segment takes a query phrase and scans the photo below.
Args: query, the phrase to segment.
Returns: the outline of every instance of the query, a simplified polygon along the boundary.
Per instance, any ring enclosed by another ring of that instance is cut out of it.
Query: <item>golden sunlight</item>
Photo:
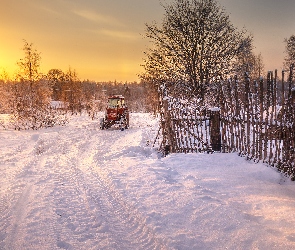
[[[15,68],[16,63],[9,60],[8,58],[2,57],[2,55],[1,54],[0,61],[0,79],[11,79],[11,78],[15,72],[16,68],[16,66]]]

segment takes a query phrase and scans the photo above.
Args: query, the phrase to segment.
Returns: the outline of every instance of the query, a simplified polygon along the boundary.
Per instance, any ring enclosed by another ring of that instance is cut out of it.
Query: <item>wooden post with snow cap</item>
[[[220,109],[218,108],[214,108],[210,109],[210,140],[211,146],[213,151],[221,151],[221,141],[220,122]]]

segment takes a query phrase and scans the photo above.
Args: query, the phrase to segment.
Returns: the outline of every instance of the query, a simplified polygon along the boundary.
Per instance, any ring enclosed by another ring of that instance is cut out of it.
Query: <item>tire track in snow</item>
[[[1,190],[6,196],[0,196],[0,249],[6,249],[10,250],[17,249],[40,249],[40,245],[44,249],[57,249],[52,247],[54,240],[54,231],[48,227],[46,222],[52,219],[50,212],[50,203],[46,198],[47,192],[51,189],[47,187],[42,190],[42,185],[40,186],[50,174],[45,168],[46,164],[55,165],[54,162],[50,162],[43,156],[49,148],[51,148],[54,144],[57,133],[44,133],[41,138],[35,137],[34,135],[30,136],[32,140],[26,136],[28,142],[25,147],[18,151],[10,161],[16,165],[13,169],[7,168],[10,184],[6,185],[6,190]],[[19,166],[18,161],[25,164]]]
[[[91,173],[84,176],[85,183],[90,183],[85,188],[88,197],[90,197],[90,203],[97,207],[105,220],[105,222],[108,226],[107,229],[111,237],[110,242],[114,249],[166,249],[166,248],[161,240],[156,238],[151,229],[147,226],[143,217],[137,210],[136,208],[129,205],[128,203],[114,187],[105,182],[104,177]]]
[[[108,153],[114,143],[124,143],[124,138],[129,132],[131,136],[134,131],[102,131],[91,126],[84,126],[73,129],[49,130],[39,136],[32,136],[29,145],[16,154],[11,160],[16,161],[22,158],[21,162],[25,162],[25,165],[18,169],[11,178],[14,184],[7,186],[12,190],[11,195],[2,195],[0,201],[1,220],[0,231],[0,249],[49,249],[87,249],[114,250],[125,249],[131,250],[166,249],[163,238],[157,237],[151,228],[145,223],[146,219],[128,200],[124,194],[124,190],[119,189],[110,175],[106,172],[101,172],[100,164],[109,161]],[[116,147],[115,151],[119,154],[120,147]]]
[[[106,249],[165,249],[164,245],[160,240],[156,238],[151,229],[145,224],[143,216],[133,207],[129,205],[112,183],[109,176],[103,175],[96,173],[93,168],[97,163],[94,162],[93,156],[100,154],[104,155],[104,151],[111,146],[107,144],[114,141],[111,139],[107,141],[99,139],[99,135],[96,135],[93,140],[88,141],[87,150],[79,144],[76,144],[75,149],[72,148],[71,153],[67,154],[68,160],[68,165],[71,166],[72,171],[69,177],[72,181],[76,183],[77,188],[85,203],[85,207],[95,212],[96,220],[101,222],[100,233],[107,237],[108,243]],[[104,249],[103,243],[100,247],[98,249]]]
[[[3,197],[1,197],[1,202],[4,206],[0,205],[1,215],[0,226],[1,232],[0,234],[1,238],[0,245],[1,249],[23,249],[24,239],[26,232],[25,228],[26,226],[26,217],[29,210],[28,205],[30,203],[32,194],[34,189],[34,185],[26,180],[30,179],[33,172],[33,167],[37,160],[32,155],[32,150],[27,150],[25,156],[23,152],[19,152],[21,153],[13,160],[17,161],[19,159],[23,158],[22,161],[26,163],[22,168],[18,169],[12,170],[13,179],[9,176],[10,183],[5,191],[6,195]],[[24,177],[26,177],[24,181]]]
[[[6,249],[21,249],[22,247],[24,236],[23,223],[23,221],[26,215],[27,210],[26,209],[27,203],[32,189],[32,185],[29,185],[25,187],[20,196],[15,204],[16,209],[11,219],[10,224],[9,234],[6,240]]]

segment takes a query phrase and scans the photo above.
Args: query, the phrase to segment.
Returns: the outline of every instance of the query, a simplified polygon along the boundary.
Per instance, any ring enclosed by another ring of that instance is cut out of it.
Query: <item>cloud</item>
[[[115,38],[124,39],[132,40],[136,40],[140,38],[140,35],[136,33],[132,32],[124,31],[115,30],[103,29],[99,31],[98,32],[103,35]]]
[[[97,26],[94,29],[89,26],[85,29],[89,32],[90,32],[101,35],[101,36],[113,38],[118,39],[122,39],[130,41],[134,41],[138,40],[141,36],[135,32],[130,31],[130,27],[128,27],[124,23],[124,21],[120,20],[115,17],[111,15],[107,15],[101,14],[93,10],[85,9],[78,10],[76,9],[71,11],[73,12],[72,13],[82,18],[91,22]]]
[[[89,10],[73,10],[72,12],[77,15],[89,21],[95,22],[96,23],[100,23],[107,24],[113,26],[123,26],[122,22],[120,22],[112,16],[102,15],[96,12]]]

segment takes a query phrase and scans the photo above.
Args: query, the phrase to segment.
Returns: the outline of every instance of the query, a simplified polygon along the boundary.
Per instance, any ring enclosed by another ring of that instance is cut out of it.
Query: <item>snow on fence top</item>
[[[221,141],[221,152],[231,152],[235,151],[249,159],[256,161],[262,161],[277,168],[290,176],[295,180],[295,105],[294,94],[295,88],[292,81],[279,83],[277,77],[273,77],[272,72],[269,72],[266,83],[262,78],[258,84],[255,80],[252,84],[247,77],[242,81],[235,80],[233,81],[224,82],[218,93],[219,106],[204,110],[204,106],[197,105],[191,102],[179,101],[179,97],[175,98],[169,98],[169,103],[166,96],[162,96],[161,120],[162,134],[163,140],[161,146],[164,152],[168,147],[171,152],[190,152],[211,151],[213,141]],[[212,124],[212,111],[219,111],[219,121],[217,126]],[[216,132],[213,128],[213,127],[217,128]]]

